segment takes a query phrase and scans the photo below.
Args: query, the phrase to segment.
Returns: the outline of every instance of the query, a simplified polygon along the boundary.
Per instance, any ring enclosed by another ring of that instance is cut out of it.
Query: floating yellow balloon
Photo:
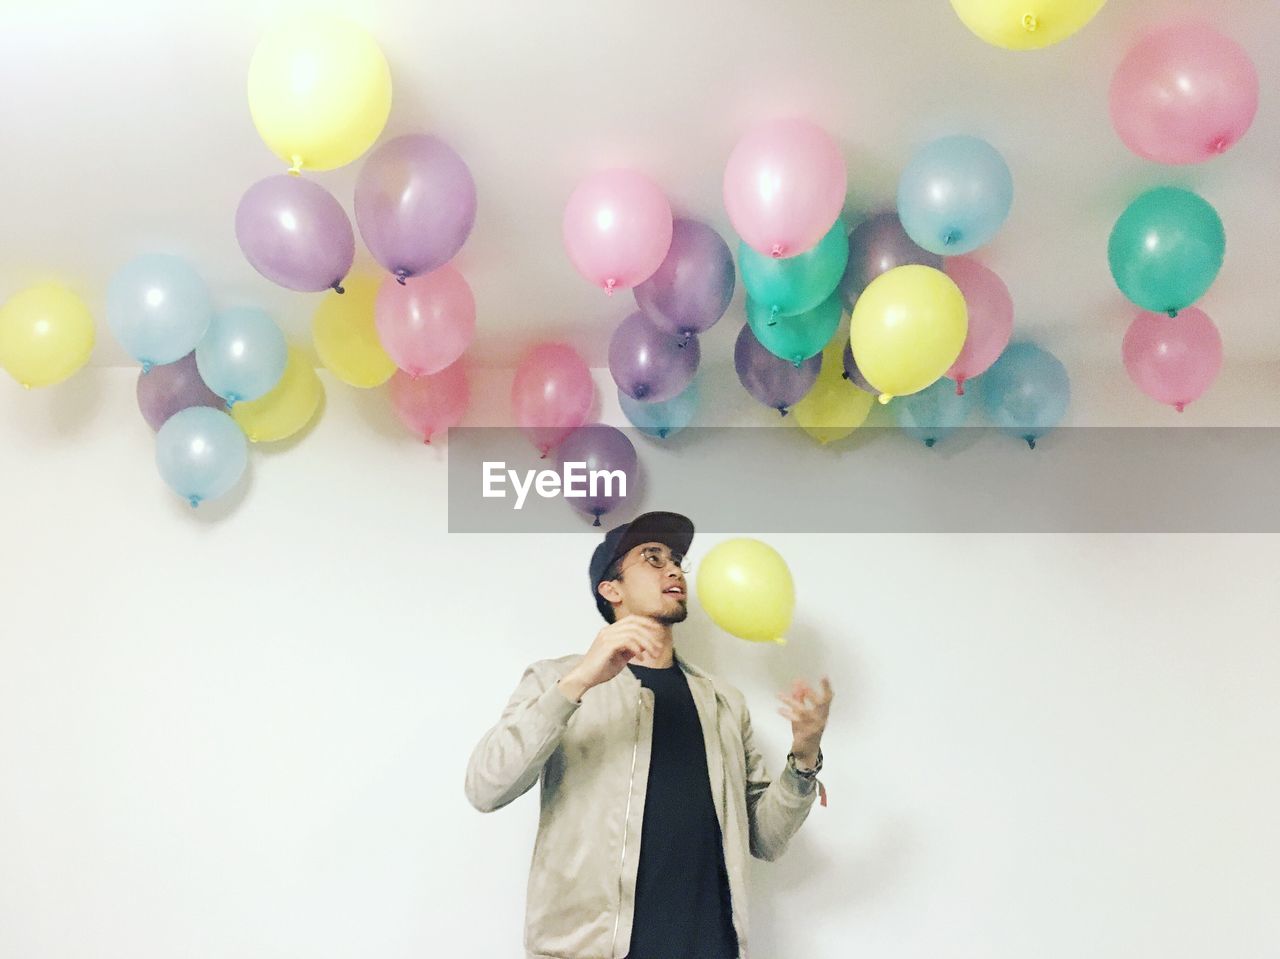
[[[996,46],[1014,50],[1028,50],[1046,47],[1062,41],[1086,25],[1104,5],[1107,0],[951,0],[953,8],[967,27],[980,38]]]
[[[42,284],[15,294],[0,310],[0,365],[25,388],[49,386],[64,381],[83,367],[89,360],[95,341],[94,321],[87,306],[75,293],[55,284]]]
[[[256,400],[236,403],[232,408],[230,414],[252,442],[275,442],[292,436],[303,429],[314,417],[323,399],[323,386],[318,376],[305,355],[297,347],[290,346],[285,370],[278,384],[268,393]]]
[[[871,384],[881,391],[880,402],[885,403],[894,396],[918,393],[943,376],[959,356],[967,334],[967,310],[963,295],[954,282],[941,271],[919,264],[894,268],[873,279],[856,301],[850,324],[850,342],[859,370]]]
[[[397,369],[381,345],[375,325],[375,305],[379,280],[366,276],[354,276],[344,281],[345,294],[330,292],[324,296],[313,317],[313,337],[315,349],[323,365],[346,384],[361,388],[372,388],[385,383]]]
[[[791,408],[791,414],[798,425],[823,445],[846,437],[865,422],[874,403],[872,395],[858,388],[843,377],[843,337],[838,337],[824,348],[822,364],[818,378],[808,393]]]
[[[291,171],[333,169],[351,162],[371,147],[384,128],[391,106],[391,77],[387,61],[372,36],[351,22],[319,15],[286,22],[266,34],[258,44],[248,70],[248,98],[253,121],[267,146],[290,165]]]
[[[785,634],[790,625],[795,603],[794,585],[788,565],[777,551],[761,541],[747,538],[735,538],[716,545],[698,565],[696,577],[697,594],[701,604],[715,623],[734,636],[756,642],[785,643]]]

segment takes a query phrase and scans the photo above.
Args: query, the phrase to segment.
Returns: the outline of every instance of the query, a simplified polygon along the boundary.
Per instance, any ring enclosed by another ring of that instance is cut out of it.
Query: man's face
[[[602,593],[606,599],[620,604],[616,610],[616,619],[630,614],[645,615],[667,625],[684,621],[687,617],[687,589],[684,572],[680,568],[681,556],[673,556],[669,547],[662,543],[650,542],[635,547],[626,554],[619,563],[620,573],[618,579],[601,584]]]

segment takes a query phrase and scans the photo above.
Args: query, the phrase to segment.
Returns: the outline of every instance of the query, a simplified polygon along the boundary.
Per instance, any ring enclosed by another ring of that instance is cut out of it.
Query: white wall
[[[202,959],[519,955],[525,877],[537,816],[532,795],[492,817],[472,811],[460,788],[467,756],[530,660],[585,649],[598,626],[582,575],[595,536],[465,537],[445,533],[445,454],[402,437],[380,398],[333,386],[320,424],[290,449],[254,452],[251,481],[228,501],[193,512],[164,489],[153,468],[151,435],[134,410],[132,371],[92,368],[61,389],[29,394],[0,382],[0,955],[17,959]],[[790,739],[772,696],[792,678],[830,673],[837,696],[826,746],[830,808],[816,808],[786,858],[753,871],[756,959],[836,959],[851,955],[918,959],[1274,958],[1280,850],[1280,643],[1280,536],[770,536],[792,565],[800,592],[798,621],[789,646],[761,648],[722,636],[697,610],[679,634],[683,652],[744,689],[775,767]],[[1219,395],[1220,423],[1275,394],[1267,373]],[[1087,422],[1118,419],[1099,390],[1076,405]],[[477,420],[501,407],[502,374],[491,373]]]

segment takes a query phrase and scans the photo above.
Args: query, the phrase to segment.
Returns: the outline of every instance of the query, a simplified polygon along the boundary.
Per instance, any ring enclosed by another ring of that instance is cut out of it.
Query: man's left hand
[[[831,686],[827,677],[822,677],[819,690],[815,690],[803,680],[796,680],[789,694],[779,694],[778,699],[783,703],[778,712],[791,721],[793,730],[793,751],[798,765],[809,768],[816,765],[822,736],[828,720],[830,702],[833,697]]]

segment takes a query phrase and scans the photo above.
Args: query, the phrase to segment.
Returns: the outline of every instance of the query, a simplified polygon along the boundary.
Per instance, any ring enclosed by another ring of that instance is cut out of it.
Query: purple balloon
[[[190,407],[204,406],[226,411],[226,402],[209,388],[200,376],[193,351],[175,362],[151,367],[149,371],[140,373],[137,383],[137,401],[143,416],[152,429],[158,431],[173,414]]]
[[[676,219],[673,224],[672,240],[667,256],[652,277],[634,288],[635,300],[643,312],[662,330],[687,338],[705,332],[724,315],[733,297],[736,281],[735,265],[728,245],[712,228],[694,220]]]
[[[257,271],[276,284],[297,291],[312,292],[332,288],[342,293],[341,282],[352,267],[355,250],[354,233],[350,222],[340,203],[320,185],[296,175],[280,174],[256,182],[242,197],[235,216],[236,237],[246,258]]]
[[[462,158],[443,141],[431,135],[415,134],[395,138],[374,150],[363,165],[355,185],[355,215],[361,235],[372,257],[400,280],[430,272],[450,261],[462,247],[473,226],[476,210],[476,188],[470,172]]]
[[[569,503],[582,512],[595,517],[593,526],[601,526],[600,517],[638,494],[635,486],[638,476],[636,450],[629,438],[617,428],[600,424],[587,424],[572,431],[557,449],[556,455],[563,476],[567,463],[586,464],[575,468],[573,487],[585,491],[586,496],[569,496],[570,481],[566,480],[565,497]],[[625,487],[619,476],[595,477],[593,486],[591,474],[600,471],[612,473],[619,472],[625,477]]]
[[[858,368],[852,352],[851,344],[846,343],[843,355],[843,378],[848,380],[859,389],[872,395],[879,396],[881,391],[872,386]]]
[[[660,328],[645,313],[636,311],[620,323],[610,340],[608,359],[610,371],[619,388],[634,399],[644,402],[664,402],[681,394],[694,378],[700,361],[700,345],[696,337],[682,338]]]
[[[774,355],[759,342],[747,324],[740,331],[735,345],[734,362],[739,380],[751,395],[760,402],[779,411],[783,415],[813,387],[821,368],[822,354],[818,353],[798,365]]]
[[[907,235],[896,212],[887,211],[876,214],[861,222],[851,233],[849,239],[850,256],[838,289],[845,308],[851,310],[859,295],[872,280],[891,269],[905,265],[923,265],[938,269],[942,269],[942,257],[921,248]]]

